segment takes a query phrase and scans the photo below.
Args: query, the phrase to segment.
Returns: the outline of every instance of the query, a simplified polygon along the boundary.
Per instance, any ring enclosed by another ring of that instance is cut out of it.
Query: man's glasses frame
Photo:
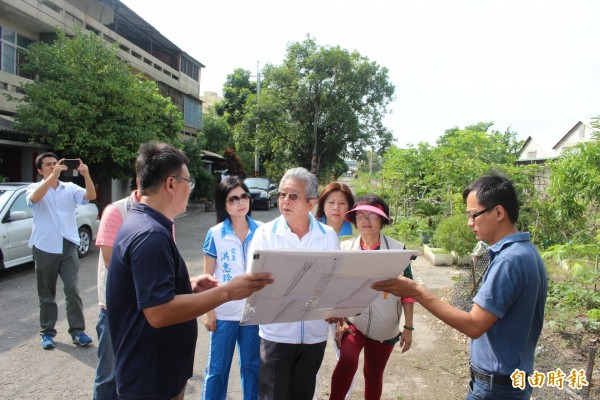
[[[298,199],[304,197],[296,193],[291,193],[279,192],[278,195],[278,199],[283,201],[287,198],[291,201],[297,201]]]
[[[169,176],[178,180],[182,180],[186,182],[189,186],[191,191],[192,190],[193,190],[195,186],[196,183],[195,182],[190,176],[190,178],[186,178],[179,176]]]
[[[229,196],[226,200],[227,204],[231,205],[239,205],[242,200],[245,201],[249,201],[251,196],[247,193],[243,193],[239,196],[235,195]]]
[[[494,205],[472,214],[468,211],[465,213],[468,219],[472,221],[473,221],[479,216],[495,208],[498,205]]]

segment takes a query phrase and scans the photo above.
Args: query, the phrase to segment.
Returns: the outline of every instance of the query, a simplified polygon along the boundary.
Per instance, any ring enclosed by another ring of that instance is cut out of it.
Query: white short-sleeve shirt
[[[263,225],[256,230],[249,252],[250,256],[255,250],[268,249],[283,249],[300,248],[322,250],[340,250],[337,234],[332,228],[319,222],[309,213],[310,223],[309,232],[300,239],[290,229],[282,215],[274,220]],[[266,324],[259,326],[259,334],[262,338],[273,342],[293,344],[312,344],[327,341],[329,324],[323,320],[303,321],[287,323]],[[251,256],[248,262],[248,270],[250,270],[253,261]]]

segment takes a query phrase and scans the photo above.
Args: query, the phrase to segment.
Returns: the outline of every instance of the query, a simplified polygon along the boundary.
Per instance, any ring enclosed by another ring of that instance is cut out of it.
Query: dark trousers
[[[317,374],[322,362],[326,345],[326,341],[314,344],[289,344],[272,342],[261,338],[260,354],[261,364],[259,376],[259,400],[311,400],[315,392]]]
[[[79,262],[77,250],[77,245],[63,238],[63,254],[48,253],[33,247],[33,258],[35,262],[35,267],[39,300],[41,334],[47,334],[56,335],[55,325],[57,320],[58,311],[55,299],[57,282],[59,274],[63,282],[66,304],[66,313],[69,326],[69,334],[74,337],[85,330],[85,323],[82,302],[78,288],[78,278]]]

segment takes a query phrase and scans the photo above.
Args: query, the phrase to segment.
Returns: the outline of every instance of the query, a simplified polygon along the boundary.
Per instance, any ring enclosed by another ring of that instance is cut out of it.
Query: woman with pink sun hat
[[[365,399],[371,400],[380,399],[382,391],[384,369],[396,343],[398,341],[403,353],[410,349],[412,341],[414,298],[400,298],[388,293],[383,293],[371,305],[363,310],[358,316],[346,318],[338,327],[336,334],[336,342],[340,350],[340,356],[332,376],[330,400],[342,400],[347,395],[358,367],[360,353],[364,350]],[[374,195],[368,195],[357,200],[355,207],[346,213],[346,220],[354,224],[360,234],[356,238],[341,242],[341,250],[368,251],[394,249],[404,249],[405,245],[383,234],[382,227],[391,223],[389,216],[389,207],[381,197]],[[404,276],[413,279],[410,263],[404,270]],[[401,316],[404,311],[404,323],[401,330]]]

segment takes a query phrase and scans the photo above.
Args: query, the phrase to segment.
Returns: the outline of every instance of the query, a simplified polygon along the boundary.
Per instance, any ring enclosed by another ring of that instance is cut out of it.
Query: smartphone
[[[79,159],[64,159],[62,164],[69,168],[62,173],[64,177],[73,177],[78,176],[78,173],[77,168],[79,167],[80,163]]]
[[[63,164],[63,165],[67,166],[68,169],[76,170],[79,167],[80,163],[79,159],[64,159]]]

